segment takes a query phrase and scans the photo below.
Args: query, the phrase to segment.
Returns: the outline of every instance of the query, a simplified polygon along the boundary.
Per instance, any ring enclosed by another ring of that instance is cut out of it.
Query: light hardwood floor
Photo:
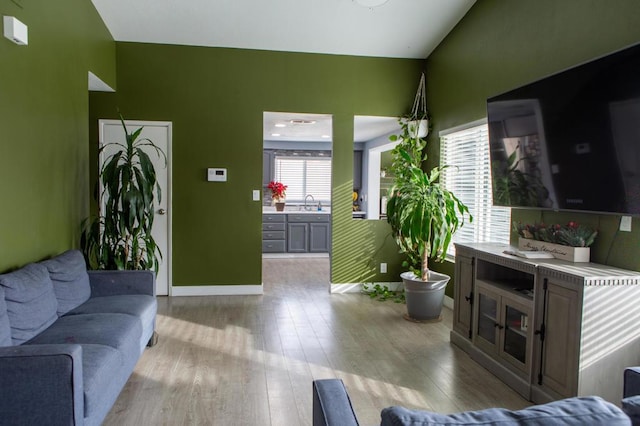
[[[379,412],[385,406],[400,405],[445,413],[499,406],[516,409],[530,405],[490,373],[471,360],[468,355],[450,344],[451,310],[445,309],[443,322],[431,324],[416,324],[403,320],[404,305],[375,301],[358,294],[328,294],[328,259],[305,258],[301,259],[263,259],[264,296],[236,296],[160,298],[157,322],[159,342],[155,347],[146,349],[133,374],[107,418],[104,425],[260,425],[289,426],[310,425],[312,417],[311,380],[323,378],[340,378],[344,380],[361,424],[380,424]]]

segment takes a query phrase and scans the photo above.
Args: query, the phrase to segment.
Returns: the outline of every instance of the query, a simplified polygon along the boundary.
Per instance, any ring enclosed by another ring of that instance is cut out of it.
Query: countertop
[[[318,211],[316,206],[311,210],[299,209],[299,206],[285,206],[285,211],[276,211],[275,206],[263,206],[262,214],[331,214],[331,207],[322,207],[322,211]]]

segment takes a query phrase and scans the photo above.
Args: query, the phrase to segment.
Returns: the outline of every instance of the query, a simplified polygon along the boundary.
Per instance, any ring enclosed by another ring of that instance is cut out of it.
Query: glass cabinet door
[[[504,332],[502,339],[500,351],[515,367],[524,368],[529,365],[528,345],[530,341],[529,324],[530,312],[529,308],[503,297]]]
[[[494,346],[497,344],[498,318],[498,297],[490,293],[478,288],[478,319],[476,332],[476,336],[489,344]]]

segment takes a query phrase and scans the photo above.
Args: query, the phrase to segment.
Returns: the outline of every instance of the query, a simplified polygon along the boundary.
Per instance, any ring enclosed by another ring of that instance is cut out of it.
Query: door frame
[[[146,126],[165,127],[167,130],[167,151],[165,153],[167,164],[167,186],[165,195],[167,204],[167,248],[166,253],[163,253],[163,260],[166,261],[167,275],[167,297],[172,296],[173,291],[172,268],[172,208],[172,122],[166,121],[134,120],[123,120],[127,126],[141,127]],[[104,125],[121,125],[120,120],[114,119],[98,119],[99,133],[98,144],[101,148],[104,143]],[[103,153],[98,154],[98,176],[103,163]],[[98,178],[99,191],[102,192],[102,186]],[[101,205],[97,207],[101,210]]]

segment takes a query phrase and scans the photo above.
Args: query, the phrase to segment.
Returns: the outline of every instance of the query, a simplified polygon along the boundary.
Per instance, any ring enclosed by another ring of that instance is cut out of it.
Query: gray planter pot
[[[429,280],[425,282],[411,272],[405,272],[400,275],[404,283],[408,319],[418,321],[425,321],[436,320],[440,318],[444,297],[445,289],[450,277],[447,275],[439,273],[433,271],[429,271]]]

